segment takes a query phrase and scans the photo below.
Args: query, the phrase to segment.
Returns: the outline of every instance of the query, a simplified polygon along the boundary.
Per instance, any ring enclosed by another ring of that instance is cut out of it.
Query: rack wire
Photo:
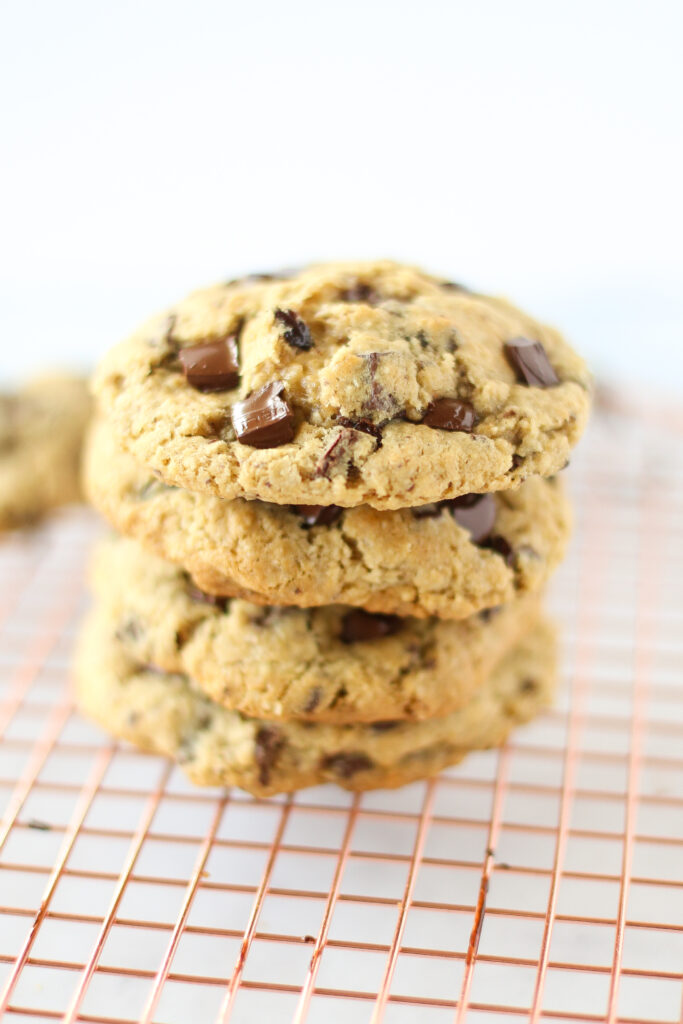
[[[84,509],[64,514],[37,531],[0,543],[0,1011],[8,1022],[251,1022],[433,1024],[570,1021],[645,1024],[683,1021],[683,424],[673,408],[622,411],[618,404],[597,415],[570,472],[578,526],[570,556],[552,586],[551,605],[563,626],[562,688],[555,708],[515,734],[503,750],[476,754],[431,782],[354,796],[328,786],[261,801],[240,792],[195,789],[168,762],[111,742],[76,714],[67,685],[70,648],[84,604],[83,566],[97,524]]]

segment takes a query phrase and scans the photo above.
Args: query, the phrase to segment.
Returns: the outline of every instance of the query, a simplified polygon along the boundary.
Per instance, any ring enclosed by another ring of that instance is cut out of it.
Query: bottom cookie
[[[209,785],[236,785],[260,797],[331,781],[351,790],[395,787],[433,774],[461,760],[469,751],[500,745],[515,725],[529,719],[552,698],[555,672],[555,642],[553,628],[544,620],[511,651],[467,704],[447,716],[416,723],[394,722],[341,726],[258,719],[229,711],[200,694],[186,676],[163,673],[132,661],[116,636],[108,614],[96,609],[83,628],[76,661],[76,679],[79,702],[83,712],[100,723],[107,731],[144,749],[174,757],[194,783]]]

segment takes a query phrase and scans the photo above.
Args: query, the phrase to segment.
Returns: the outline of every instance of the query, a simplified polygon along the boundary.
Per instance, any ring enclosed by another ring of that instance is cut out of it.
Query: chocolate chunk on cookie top
[[[178,359],[189,384],[199,391],[207,392],[232,390],[239,383],[239,373],[236,335],[232,334],[223,338],[181,349],[178,354]]]
[[[257,448],[274,448],[291,441],[294,435],[294,414],[284,394],[284,385],[281,380],[263,387],[241,402],[235,403],[232,410],[232,422],[239,441]]]
[[[531,475],[550,476],[562,466],[583,430],[589,406],[590,378],[583,363],[555,330],[538,323],[503,300],[444,285],[443,280],[406,266],[386,261],[370,263],[334,263],[309,267],[286,277],[248,278],[198,292],[143,327],[104,359],[94,382],[101,407],[122,445],[167,483],[227,498],[255,498],[284,505],[369,506],[381,510],[424,505],[469,494],[514,488]]]

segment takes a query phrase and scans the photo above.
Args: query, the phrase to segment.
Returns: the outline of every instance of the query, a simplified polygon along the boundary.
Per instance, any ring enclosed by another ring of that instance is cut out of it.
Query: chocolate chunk
[[[339,417],[338,421],[341,425],[373,436],[377,442],[377,450],[382,446],[382,432],[380,427],[367,419],[361,419],[351,420],[345,417]]]
[[[414,507],[411,510],[413,517],[417,519],[430,518],[438,517],[442,514],[444,507],[444,503],[431,503]]]
[[[515,553],[513,549],[506,539],[499,535],[495,535],[489,537],[482,546],[497,553],[502,556],[507,566],[513,567],[515,559]]]
[[[496,502],[491,494],[468,494],[454,499],[450,502],[452,513],[457,523],[470,531],[472,543],[479,544],[488,537],[495,522],[496,516]]]
[[[512,468],[515,469],[522,465],[524,461],[524,457],[519,455],[515,453],[512,456]]]
[[[274,767],[285,744],[285,740],[279,730],[270,726],[263,726],[256,732],[254,757],[259,770],[259,783],[264,786],[268,785],[272,768]]]
[[[347,644],[364,641],[370,641],[386,637],[399,632],[402,627],[402,620],[396,615],[372,614],[360,609],[355,609],[344,615],[340,636],[341,641]]]
[[[527,678],[521,683],[520,688],[520,692],[529,694],[534,692],[538,689],[538,685],[537,681],[531,678]]]
[[[384,721],[377,721],[370,724],[370,728],[375,732],[380,733],[393,730],[399,726],[401,722],[394,720],[388,720]]]
[[[486,608],[479,611],[478,615],[481,621],[488,623],[501,612],[501,606],[495,606]]]
[[[470,433],[478,422],[478,417],[472,405],[468,403],[455,398],[444,397],[436,400],[430,404],[420,422],[432,428]]]
[[[346,289],[342,290],[339,297],[342,301],[363,303],[374,306],[383,301],[382,296],[371,286],[366,283],[360,281],[356,281]]]
[[[361,752],[341,752],[323,757],[320,763],[322,769],[331,771],[336,775],[341,778],[347,779],[359,772],[371,769],[374,763],[367,755]]]
[[[504,352],[519,381],[528,385],[544,388],[559,384],[559,379],[548,359],[546,352],[542,343],[531,339],[520,337],[504,344]]]
[[[304,321],[291,309],[281,309],[279,308],[275,310],[274,317],[280,324],[284,325],[283,338],[287,344],[294,348],[305,351],[310,350],[314,344],[308,327]]]
[[[208,594],[189,581],[186,585],[186,593],[193,601],[215,607],[222,611],[226,610],[229,603],[229,598],[222,596]]]
[[[459,283],[454,282],[450,281],[443,281],[439,283],[441,287],[446,290],[467,294],[471,294],[471,291],[465,286]]]
[[[339,519],[343,511],[339,506],[333,505],[328,506],[316,505],[297,505],[293,507],[298,514],[303,518],[302,526],[305,528],[320,525],[331,525]]]
[[[276,447],[291,441],[294,436],[294,413],[285,396],[284,382],[276,381],[261,388],[242,401],[234,404],[231,413],[233,427],[240,442],[261,449]]]
[[[205,392],[227,391],[236,387],[239,382],[238,354],[235,333],[222,338],[183,348],[178,353],[178,359],[188,383],[198,391]]]

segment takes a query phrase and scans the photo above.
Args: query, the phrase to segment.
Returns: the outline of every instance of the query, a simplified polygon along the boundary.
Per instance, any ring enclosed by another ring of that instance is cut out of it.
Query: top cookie
[[[80,499],[79,468],[83,436],[90,411],[90,401],[85,380],[65,374],[54,374],[33,379],[19,392],[0,394],[0,529],[9,529],[33,523],[54,507]]]
[[[589,376],[582,361],[555,331],[538,323],[504,301],[479,295],[397,263],[320,264],[289,276],[259,275],[197,292],[166,313],[155,318],[104,358],[95,379],[95,391],[120,442],[168,483],[229,498],[256,498],[279,504],[370,505],[380,510],[407,507],[479,492],[515,487],[529,475],[549,476],[562,467],[584,427],[589,405]]]

